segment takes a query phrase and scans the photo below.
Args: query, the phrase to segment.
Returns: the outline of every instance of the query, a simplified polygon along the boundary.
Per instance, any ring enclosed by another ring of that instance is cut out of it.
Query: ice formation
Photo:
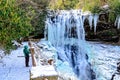
[[[80,10],[72,10],[68,11],[64,10],[61,10],[53,16],[48,15],[47,19],[46,20],[46,31],[47,36],[46,37],[57,50],[57,53],[56,58],[57,56],[56,63],[57,63],[56,66],[57,71],[61,73],[69,73],[69,75],[75,75],[80,80],[93,80],[93,71],[89,62],[88,61],[88,52],[86,47],[85,34],[83,22],[84,21],[83,18],[82,11]],[[94,21],[97,21],[96,17],[95,19],[94,17]]]

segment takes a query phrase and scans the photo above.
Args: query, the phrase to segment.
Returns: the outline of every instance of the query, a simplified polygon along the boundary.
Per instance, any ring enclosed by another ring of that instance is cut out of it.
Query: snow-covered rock
[[[32,67],[30,71],[31,75],[31,79],[38,78],[40,78],[48,76],[58,76],[57,72],[55,70],[53,65],[43,65],[45,66],[40,66]]]

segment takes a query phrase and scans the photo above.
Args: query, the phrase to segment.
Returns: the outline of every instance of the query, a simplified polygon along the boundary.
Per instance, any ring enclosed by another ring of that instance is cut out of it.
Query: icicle
[[[92,30],[92,26],[93,16],[92,13],[90,16],[89,14],[88,21],[89,19],[90,30]]]
[[[117,26],[118,17],[117,15],[114,25]]]
[[[45,22],[46,23],[44,31],[44,37],[46,41],[47,39],[47,28],[48,24],[49,23]]]
[[[117,29],[120,29],[120,16],[119,16],[117,25]]]
[[[84,22],[87,17],[87,16],[82,15],[82,20],[83,24],[85,23]],[[84,26],[85,25],[83,25],[83,26]]]
[[[120,29],[120,16],[117,16],[115,21],[114,25],[117,26],[117,29]]]
[[[100,15],[96,14],[94,16],[94,33],[96,33],[96,28],[99,16]]]

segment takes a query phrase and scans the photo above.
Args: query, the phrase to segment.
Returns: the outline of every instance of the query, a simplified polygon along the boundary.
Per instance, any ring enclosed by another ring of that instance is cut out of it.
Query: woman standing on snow
[[[29,56],[30,52],[27,45],[26,46],[25,45],[23,50],[25,58],[25,63],[26,67],[29,67]]]

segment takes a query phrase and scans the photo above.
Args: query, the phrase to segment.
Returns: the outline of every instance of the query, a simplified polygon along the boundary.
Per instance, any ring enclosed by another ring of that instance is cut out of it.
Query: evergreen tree
[[[5,50],[9,51],[12,47],[13,48],[12,44],[12,40],[16,40],[20,38],[21,37],[28,36],[29,34],[33,29],[30,22],[32,18],[28,16],[30,15],[26,14],[28,13],[26,12],[20,8],[17,4],[16,0],[0,0],[0,42],[1,48],[2,46]]]

